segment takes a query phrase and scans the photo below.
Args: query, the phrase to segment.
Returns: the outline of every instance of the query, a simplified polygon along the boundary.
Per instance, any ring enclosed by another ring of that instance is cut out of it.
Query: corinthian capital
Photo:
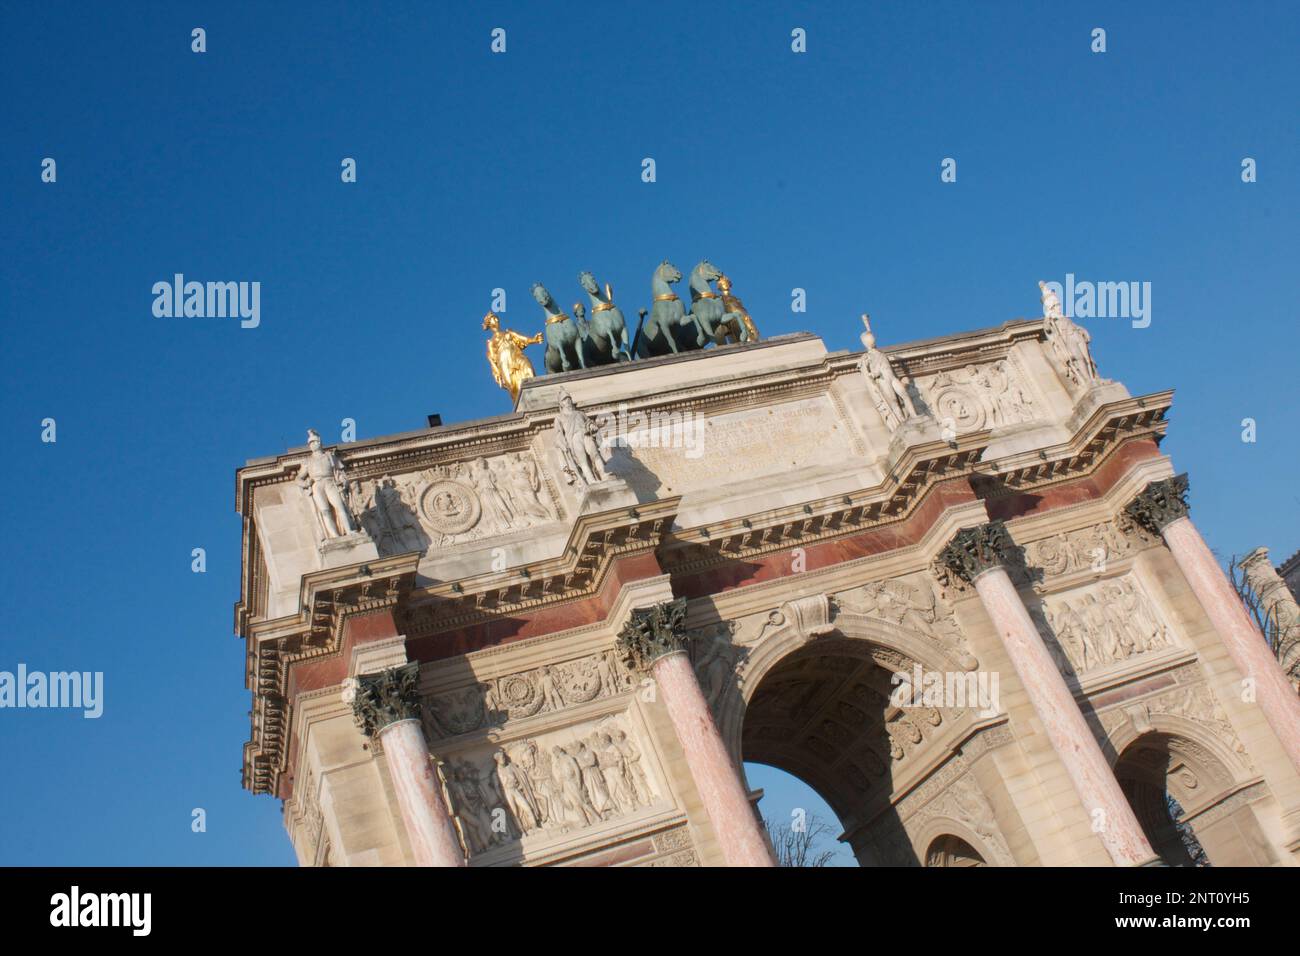
[[[645,673],[659,658],[684,650],[686,646],[686,639],[682,629],[687,607],[686,597],[644,608],[633,610],[629,620],[623,625],[617,640],[617,645],[629,670]]]
[[[938,555],[938,562],[969,584],[980,574],[992,568],[1009,564],[1014,555],[1015,547],[1003,522],[996,520],[984,524],[960,530]]]
[[[355,719],[366,737],[373,737],[395,722],[420,718],[420,704],[418,696],[419,663],[412,662],[373,674],[361,675],[356,679],[355,694],[352,703]]]
[[[1172,522],[1189,514],[1188,504],[1185,499],[1188,491],[1188,477],[1186,473],[1169,478],[1151,482],[1123,509],[1136,523],[1152,533],[1159,534]]]

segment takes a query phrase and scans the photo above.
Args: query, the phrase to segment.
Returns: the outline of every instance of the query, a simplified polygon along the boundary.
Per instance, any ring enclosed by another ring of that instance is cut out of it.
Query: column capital
[[[687,610],[687,600],[683,597],[646,608],[634,609],[618,634],[617,645],[629,669],[635,672],[648,672],[655,662],[662,657],[685,650],[687,640],[682,628]]]
[[[1186,500],[1189,485],[1187,473],[1151,482],[1124,508],[1124,512],[1143,528],[1155,534],[1162,534],[1165,528],[1174,521],[1189,515],[1189,507]]]
[[[376,673],[361,675],[355,678],[355,690],[351,701],[356,722],[366,736],[372,738],[394,723],[410,719],[420,719],[421,709],[418,692],[419,662],[414,661]]]
[[[995,567],[1008,565],[1013,559],[1016,548],[1002,520],[994,520],[981,525],[960,529],[939,554],[938,561],[967,583],[971,583],[980,574]]]

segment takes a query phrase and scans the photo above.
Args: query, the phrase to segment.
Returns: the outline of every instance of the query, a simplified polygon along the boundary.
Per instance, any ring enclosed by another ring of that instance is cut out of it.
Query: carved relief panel
[[[1053,639],[1046,642],[1062,671],[1079,675],[1103,669],[1138,656],[1172,647],[1175,642],[1170,630],[1136,577],[1130,572],[1115,578],[1089,584],[1044,598],[1040,619]]]
[[[653,747],[630,713],[617,713],[558,729],[548,729],[507,742],[484,742],[441,757],[441,770],[447,797],[464,846],[471,858],[514,843],[524,851],[561,844],[577,836],[649,814],[653,808],[669,809],[669,800]]]
[[[951,429],[958,434],[1031,422],[1041,415],[1040,404],[1035,398],[1027,378],[1012,359],[1004,359],[988,364],[966,366],[960,369],[943,371],[927,378],[916,379],[916,388],[929,411],[942,427]]]
[[[499,727],[508,721],[561,712],[565,709],[619,694],[631,688],[633,679],[614,650],[610,649],[570,660],[509,674],[433,695],[426,700],[423,712],[430,739],[435,740],[467,734],[486,728]]]
[[[376,543],[382,555],[451,545],[524,530],[559,518],[559,512],[542,471],[531,452],[518,452],[433,467],[422,471],[350,483],[350,498],[358,522]]]

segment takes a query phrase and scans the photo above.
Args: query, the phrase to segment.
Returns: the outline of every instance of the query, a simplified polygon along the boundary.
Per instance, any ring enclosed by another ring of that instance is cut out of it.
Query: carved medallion
[[[475,492],[467,485],[455,479],[441,479],[430,484],[420,496],[420,511],[432,529],[444,535],[455,535],[466,531],[478,523],[481,513],[481,505]]]
[[[936,418],[941,422],[948,423],[958,434],[983,429],[985,421],[985,413],[981,403],[969,390],[958,384],[950,382],[946,382],[938,387],[933,397],[933,406]]]
[[[583,703],[595,699],[602,691],[602,683],[594,658],[586,658],[556,669],[561,691],[565,700],[570,703]]]
[[[518,674],[504,677],[498,682],[500,702],[507,710],[510,717],[514,719],[531,716],[540,710],[545,701],[528,674]]]

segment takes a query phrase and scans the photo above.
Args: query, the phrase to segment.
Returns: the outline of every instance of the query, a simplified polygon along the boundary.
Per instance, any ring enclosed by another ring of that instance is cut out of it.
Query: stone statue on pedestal
[[[890,432],[894,431],[907,419],[917,417],[917,413],[906,387],[895,373],[887,356],[876,347],[876,341],[871,329],[868,315],[864,313],[861,317],[866,330],[860,336],[866,351],[860,362],[860,369],[870,385],[876,407]]]
[[[343,490],[346,484],[343,466],[333,451],[324,451],[319,434],[313,429],[308,429],[308,444],[311,454],[300,469],[297,481],[312,503],[324,539],[330,539],[356,533],[357,529],[352,515],[345,500]]]
[[[604,461],[595,440],[596,427],[578,408],[567,392],[560,392],[560,409],[555,420],[555,444],[564,464],[563,470],[569,485],[578,482],[585,485],[598,483],[608,478],[604,468]]]
[[[1069,379],[1078,386],[1089,387],[1102,381],[1090,353],[1090,335],[1086,330],[1064,315],[1059,297],[1044,281],[1039,281],[1044,312],[1045,333],[1053,354]]]

